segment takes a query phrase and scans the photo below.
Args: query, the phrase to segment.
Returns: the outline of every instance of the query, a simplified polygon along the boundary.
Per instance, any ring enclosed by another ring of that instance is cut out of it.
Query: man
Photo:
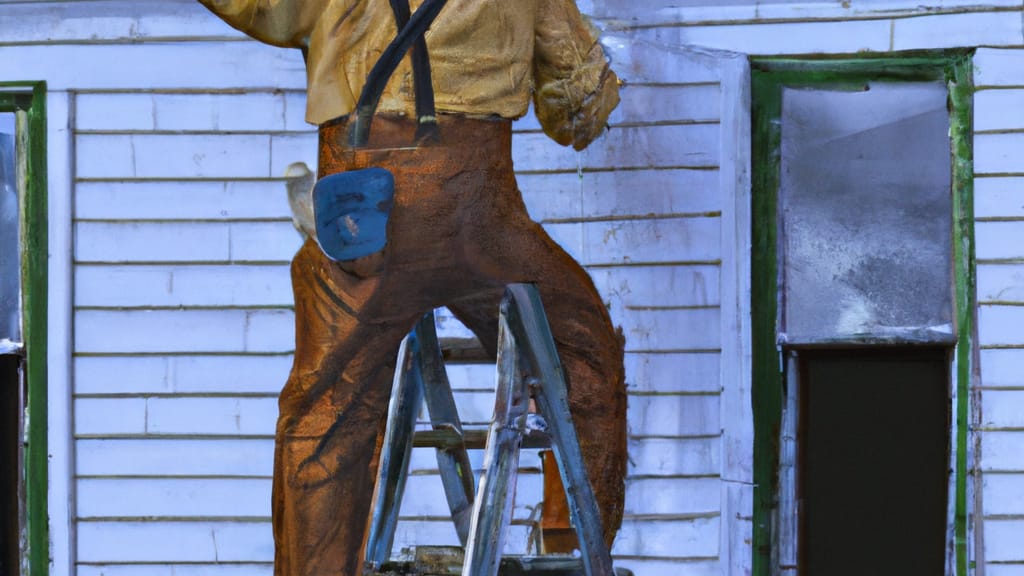
[[[319,177],[376,165],[392,171],[396,184],[383,250],[347,261],[332,261],[309,239],[291,264],[296,316],[296,351],[292,372],[281,395],[274,470],[273,515],[277,576],[358,575],[377,460],[398,344],[424,312],[446,304],[492,353],[496,349],[498,304],[507,283],[535,282],[541,292],[568,381],[570,402],[588,473],[601,511],[606,541],[611,544],[622,518],[626,447],[622,341],[588,275],[528,217],[516,185],[511,160],[511,120],[526,114],[531,98],[545,133],[560,143],[582,149],[601,133],[618,99],[618,85],[595,35],[570,0],[449,0],[425,37],[437,112],[437,136],[417,145],[412,66],[408,58],[399,66],[379,101],[367,146],[353,147],[347,137],[350,119],[367,75],[397,31],[389,0],[199,0],[230,24],[263,42],[302,50],[307,62],[308,93],[307,121],[319,125]]]

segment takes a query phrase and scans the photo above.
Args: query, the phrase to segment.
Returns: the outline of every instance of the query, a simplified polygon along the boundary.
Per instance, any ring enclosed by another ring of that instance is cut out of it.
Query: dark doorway
[[[799,492],[802,514],[800,542],[801,576],[944,574],[949,470],[950,399],[949,352],[944,349],[903,348],[848,351],[808,352],[800,353],[800,437]]]
[[[21,501],[22,485],[20,481],[21,463],[21,421],[23,385],[20,375],[20,356],[0,354],[0,576],[15,576],[19,574],[22,506]]]

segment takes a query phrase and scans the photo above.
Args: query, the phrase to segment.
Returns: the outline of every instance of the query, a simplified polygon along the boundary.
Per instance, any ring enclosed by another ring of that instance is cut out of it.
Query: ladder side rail
[[[414,332],[403,340],[399,352],[387,417],[388,424],[383,441],[374,491],[372,511],[365,549],[364,572],[377,571],[389,559],[394,540],[411,454],[416,418],[422,404],[423,386],[419,360],[420,345]]]
[[[566,490],[571,520],[577,530],[585,572],[589,576],[614,576],[609,549],[604,541],[601,520],[595,497],[584,467],[582,454],[570,413],[566,383],[549,325],[536,287],[529,284],[513,284],[506,289],[506,297],[510,303],[508,314],[508,324],[531,372],[527,378],[539,412],[545,420],[556,454],[559,472]]]
[[[467,545],[462,576],[497,576],[512,511],[511,489],[515,486],[518,474],[519,452],[529,405],[529,394],[519,370],[519,356],[505,320],[506,303],[503,302],[499,325],[499,347],[495,409],[485,448],[484,469],[473,510],[470,537]]]
[[[453,441],[435,447],[438,468],[453,521],[462,547],[468,543],[475,488],[474,474],[465,443],[463,429],[449,381],[437,336],[433,311],[422,318],[415,329],[420,343],[419,365],[423,378],[424,395],[433,430],[449,430],[453,435]]]

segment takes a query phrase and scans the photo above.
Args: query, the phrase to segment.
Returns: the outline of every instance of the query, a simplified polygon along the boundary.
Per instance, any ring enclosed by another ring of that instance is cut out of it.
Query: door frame
[[[48,232],[46,82],[0,82],[0,112],[24,112],[26,147],[24,190],[20,191],[22,300],[23,318],[24,368],[27,381],[25,469],[28,574],[32,576],[46,576],[49,571],[48,466],[48,379],[47,372],[48,272]]]
[[[781,98],[783,86],[818,86],[886,80],[921,81],[944,80],[949,90],[953,225],[954,313],[957,340],[953,350],[952,383],[951,477],[949,500],[951,537],[949,544],[947,570],[955,576],[967,576],[970,564],[969,492],[974,489],[968,471],[974,456],[969,438],[971,409],[970,390],[977,371],[976,324],[976,280],[974,251],[972,120],[973,77],[972,50],[956,50],[804,59],[780,58],[751,59],[752,241],[751,245],[752,399],[754,422],[754,446],[753,575],[762,576],[773,574],[772,560],[776,537],[771,521],[779,503],[779,440],[784,398],[784,361],[777,328],[779,308],[778,252],[778,201]]]

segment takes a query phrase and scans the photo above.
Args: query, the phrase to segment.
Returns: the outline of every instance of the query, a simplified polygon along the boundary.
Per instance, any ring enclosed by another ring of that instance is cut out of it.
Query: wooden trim
[[[958,340],[955,350],[956,357],[954,422],[956,431],[954,481],[955,502],[954,517],[954,573],[959,576],[967,576],[971,563],[968,542],[971,530],[968,519],[971,510],[969,496],[969,459],[978,457],[969,446],[969,430],[972,422],[970,396],[972,385],[981,381],[977,374],[980,369],[976,317],[977,311],[973,179],[973,66],[970,54],[961,54],[952,58],[946,69],[946,76],[951,106],[950,136],[953,165],[952,183],[953,191],[953,231],[956,315],[958,327]]]
[[[26,185],[21,206],[23,322],[23,336],[25,344],[25,369],[28,386],[27,409],[28,414],[26,435],[28,439],[25,456],[28,557],[29,571],[34,576],[47,576],[49,569],[49,536],[47,494],[48,459],[47,430],[47,309],[48,219],[46,157],[46,85],[42,82],[0,83],[0,110],[24,111],[26,115],[25,128],[27,132]]]
[[[751,312],[750,291],[751,269],[751,206],[750,165],[751,138],[750,121],[750,61],[744,56],[732,55],[722,65],[720,91],[722,127],[719,184],[722,201],[721,218],[721,247],[722,261],[720,269],[721,349],[720,383],[721,387],[720,420],[723,424],[721,442],[721,517],[730,520],[722,523],[719,543],[721,572],[723,576],[750,575],[752,554],[749,539],[751,498],[754,490],[753,467],[750,458],[754,438],[753,409],[751,401]]]
[[[781,424],[782,396],[782,379],[780,358],[775,346],[778,306],[777,283],[777,193],[779,174],[779,150],[781,139],[779,125],[773,121],[781,116],[781,85],[765,70],[752,66],[751,80],[752,148],[752,242],[751,251],[752,369],[751,392],[754,409],[754,473],[753,548],[752,571],[755,576],[767,576],[772,572],[773,534],[771,519],[778,482],[777,476],[779,451],[777,430]]]
[[[827,57],[813,60],[781,59],[756,59],[752,61],[752,200],[753,222],[751,307],[753,311],[753,371],[752,396],[754,408],[754,576],[771,575],[777,552],[777,533],[772,519],[778,505],[779,431],[781,424],[784,371],[778,339],[778,208],[779,162],[781,99],[783,86],[839,86],[880,80],[909,81],[945,80],[949,87],[951,107],[951,149],[953,156],[953,252],[955,275],[957,334],[955,357],[954,417],[951,443],[953,474],[950,497],[952,517],[952,575],[967,576],[970,564],[968,543],[972,529],[967,519],[970,512],[968,464],[972,456],[969,440],[971,382],[977,379],[976,312],[974,244],[971,100],[973,96],[971,50],[955,50],[893,54],[845,59]]]

